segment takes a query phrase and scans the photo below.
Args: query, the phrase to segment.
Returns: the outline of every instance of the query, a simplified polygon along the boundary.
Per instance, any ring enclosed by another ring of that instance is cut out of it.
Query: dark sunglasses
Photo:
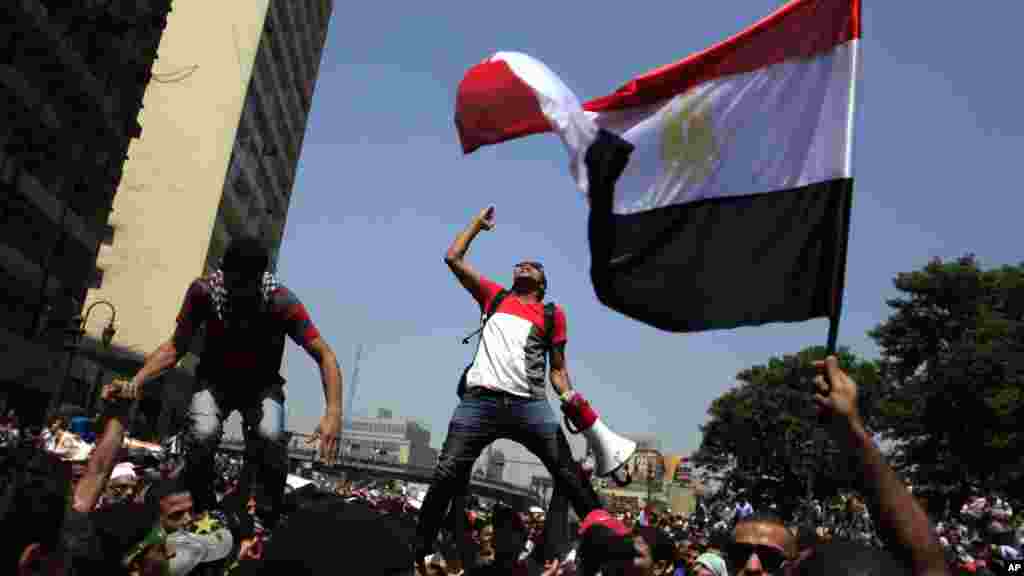
[[[515,264],[515,268],[523,267],[524,266],[528,266],[536,269],[542,271],[544,270],[544,266],[540,262],[532,261],[526,261]]]
[[[768,572],[774,572],[779,570],[787,560],[784,552],[772,547],[764,545],[757,545],[742,543],[730,543],[726,549],[726,555],[730,565],[735,572],[741,567],[745,565],[751,556],[756,553],[763,569]]]

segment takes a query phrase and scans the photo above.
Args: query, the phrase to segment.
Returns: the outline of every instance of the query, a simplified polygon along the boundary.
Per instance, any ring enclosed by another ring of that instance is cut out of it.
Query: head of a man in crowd
[[[58,415],[51,418],[50,422],[48,427],[50,431],[55,433],[66,429],[67,425],[66,421],[63,416]]]
[[[513,279],[512,290],[519,293],[535,293],[539,298],[543,299],[547,288],[547,281],[543,264],[537,261],[523,261],[516,264],[513,269]]]
[[[737,522],[725,551],[729,566],[729,574],[736,576],[778,575],[782,573],[782,568],[787,558],[787,551],[790,547],[789,541],[792,537],[781,518],[773,514],[765,512],[758,512]]]
[[[175,555],[175,550],[167,541],[169,535],[183,529],[191,522],[192,502],[190,494],[180,478],[161,480],[148,489],[143,503],[116,507],[100,513],[102,517],[97,517],[96,523],[105,534],[106,548],[105,556],[108,561],[115,558],[120,559],[120,569],[132,576],[165,576],[169,573],[171,560]]]
[[[727,576],[727,568],[725,560],[719,554],[712,552],[706,552],[697,557],[689,572],[696,576]]]
[[[496,506],[492,519],[494,534],[493,550],[494,548],[495,563],[508,564],[516,561],[524,546],[527,536],[528,529],[523,515],[506,506]]]
[[[132,501],[136,494],[136,491],[139,485],[137,476],[132,465],[128,463],[121,463],[114,467],[107,485],[105,496],[105,500],[109,503],[122,503]]]
[[[191,495],[184,482],[182,477],[163,480],[151,487],[146,496],[146,505],[152,509],[158,511],[160,526],[165,533],[171,534],[186,527],[192,521],[193,503]]]
[[[105,508],[89,513],[90,523],[95,533],[99,550],[89,550],[86,556],[75,558],[75,568],[85,574],[102,574],[106,576],[167,576],[170,560],[174,553],[167,543],[166,534],[159,522],[159,513],[153,505],[132,503]]]
[[[593,576],[597,574],[604,576],[639,576],[647,574],[653,563],[650,554],[650,550],[640,538],[633,537],[628,534],[624,525],[614,528],[604,525],[596,525],[585,530],[580,542],[579,554],[581,563],[581,575],[586,576]]]
[[[674,568],[673,564],[674,558],[674,546],[672,540],[664,531],[654,527],[641,527],[633,531],[633,535],[640,553],[639,557],[645,574],[649,576],[660,576],[673,573]]]
[[[70,505],[71,478],[68,466],[52,455],[26,446],[17,446],[4,451],[0,458],[0,528],[4,535],[0,549],[0,565],[3,573],[21,576],[48,575],[57,576],[65,574],[68,564],[61,537],[65,515]]]
[[[221,269],[224,279],[224,283],[233,308],[246,309],[257,306],[260,301],[264,273],[269,269],[269,255],[265,246],[258,238],[251,236],[243,236],[232,240],[223,257]]]
[[[790,573],[794,576],[884,576],[910,574],[908,567],[884,550],[852,542],[834,542],[832,543],[821,543],[815,546],[810,556],[801,560],[791,567]]]

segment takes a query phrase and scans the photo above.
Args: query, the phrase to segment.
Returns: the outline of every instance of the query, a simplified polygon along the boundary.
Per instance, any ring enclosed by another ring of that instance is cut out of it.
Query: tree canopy
[[[825,357],[825,347],[809,347],[796,354],[771,358],[765,365],[757,365],[737,374],[738,385],[713,401],[708,411],[709,421],[702,427],[703,441],[693,460],[696,465],[730,485],[751,488],[759,484],[772,487],[780,497],[796,498],[806,493],[809,482],[813,482],[816,494],[825,496],[849,485],[852,479],[846,457],[830,446],[817,420],[813,399],[811,362]],[[874,407],[881,392],[877,364],[858,358],[843,347],[837,354],[841,365],[859,384],[863,414],[869,426],[875,419]],[[818,460],[823,452],[825,460]]]
[[[956,506],[971,486],[1000,490],[1013,497],[1024,497],[1024,441],[1020,423],[1024,414],[1024,264],[982,271],[972,255],[949,261],[933,260],[920,270],[898,274],[894,282],[900,296],[886,301],[893,313],[870,333],[882,353],[879,361],[860,359],[844,348],[838,354],[841,367],[858,382],[860,412],[868,429],[887,441],[890,463],[921,492],[953,493]],[[762,489],[767,483],[788,497],[805,494],[810,483],[819,498],[855,486],[849,460],[826,441],[813,406],[810,364],[826,355],[824,347],[810,347],[798,353],[772,358],[737,374],[737,385],[711,403],[700,449],[692,458],[695,465],[728,485]]]
[[[915,485],[957,489],[962,495],[970,485],[1012,489],[1024,473],[1024,445],[1020,434],[1024,391],[1022,379],[1024,354],[1024,264],[982,271],[972,254],[953,261],[934,260],[920,270],[897,275],[894,283],[901,295],[886,302],[894,313],[869,334],[881,348],[881,369],[888,386],[879,411],[879,431],[895,444],[894,463]]]

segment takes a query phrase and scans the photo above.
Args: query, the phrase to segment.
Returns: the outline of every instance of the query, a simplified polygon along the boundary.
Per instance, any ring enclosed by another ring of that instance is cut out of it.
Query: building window
[[[89,287],[92,289],[97,289],[101,288],[103,281],[104,273],[104,269],[96,267],[93,272],[89,282]]]
[[[101,243],[106,246],[112,246],[114,241],[114,228],[111,224],[104,225],[102,240],[101,238]]]
[[[239,177],[234,180],[234,188],[236,192],[241,199],[248,200],[250,199],[252,194],[250,189],[246,181],[243,178]]]

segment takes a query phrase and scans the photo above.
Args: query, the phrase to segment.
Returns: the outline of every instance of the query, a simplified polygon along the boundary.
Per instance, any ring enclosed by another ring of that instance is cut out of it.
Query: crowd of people
[[[537,507],[524,509],[471,497],[464,504],[465,522],[454,522],[454,508],[439,522],[443,527],[432,553],[415,569],[416,529],[423,496],[418,487],[400,482],[350,482],[310,467],[296,469],[288,478],[286,514],[271,529],[264,520],[272,503],[258,484],[247,485],[245,463],[239,455],[218,454],[215,460],[217,507],[193,515],[190,495],[181,480],[185,460],[178,450],[126,439],[123,410],[113,401],[96,429],[70,430],[66,413],[56,415],[45,430],[23,430],[12,413],[0,421],[5,489],[0,523],[10,535],[4,562],[25,574],[63,573],[196,574],[274,573],[289,566],[310,574],[335,570],[342,550],[357,551],[364,557],[344,563],[363,572],[433,576],[490,574],[570,575],[579,573],[716,576],[805,571],[824,550],[836,555],[828,562],[880,566],[895,558],[901,571],[916,564],[929,541],[906,544],[921,535],[899,535],[899,522],[922,512],[905,486],[895,508],[879,508],[879,490],[841,496],[832,502],[812,502],[802,524],[777,516],[771,503],[752,506],[748,493],[724,491],[702,498],[691,515],[651,507],[612,514],[599,508],[571,527],[564,542],[546,542],[547,511]],[[936,519],[927,531],[947,573],[1006,574],[1022,557],[1024,534],[1018,505],[998,495],[975,494],[959,511]],[[313,545],[311,538],[333,534],[340,540],[330,547]],[[891,531],[886,539],[873,520],[872,507]],[[869,548],[890,555],[882,558],[864,556]],[[71,493],[71,512],[59,504]]]
[[[528,260],[515,265],[510,289],[482,276],[464,258],[478,233],[495,229],[493,206],[478,214],[450,245],[444,260],[483,313],[477,350],[456,391],[459,399],[429,488],[423,493],[395,483],[370,485],[341,482],[313,469],[289,470],[284,429],[284,381],[279,374],[285,336],[303,348],[319,367],[327,407],[314,436],[326,471],[337,457],[341,418],[341,373],[336,358],[300,302],[270,271],[268,253],[257,238],[234,238],[219,268],[189,285],[172,337],[150,354],[134,377],[104,385],[100,418],[58,411],[42,430],[25,431],[9,413],[0,432],[0,527],[6,536],[0,558],[4,573],[41,574],[221,575],[360,572],[426,576],[503,574],[557,576],[721,576],[849,574],[978,574],[1019,567],[1022,541],[1012,504],[1001,498],[974,498],[957,514],[931,521],[919,501],[889,466],[859,414],[857,384],[840,369],[834,355],[815,363],[814,389],[807,392],[831,438],[856,465],[861,492],[834,505],[808,502],[795,522],[760,494],[722,494],[706,500],[691,516],[648,509],[613,514],[596,491],[586,466],[574,459],[559,419],[548,401],[547,380],[572,431],[599,443],[595,428],[605,429],[595,409],[571,383],[565,354],[568,330],[565,310],[544,300],[549,280],[541,263]],[[467,500],[471,468],[483,450],[499,437],[518,441],[540,458],[554,479],[555,489],[546,510]],[[127,437],[133,406],[149,381],[182,358],[196,335],[206,330],[187,424],[178,436],[159,446]],[[241,413],[246,447],[244,461],[217,452],[225,418],[235,410]],[[570,527],[570,506],[580,520]]]

